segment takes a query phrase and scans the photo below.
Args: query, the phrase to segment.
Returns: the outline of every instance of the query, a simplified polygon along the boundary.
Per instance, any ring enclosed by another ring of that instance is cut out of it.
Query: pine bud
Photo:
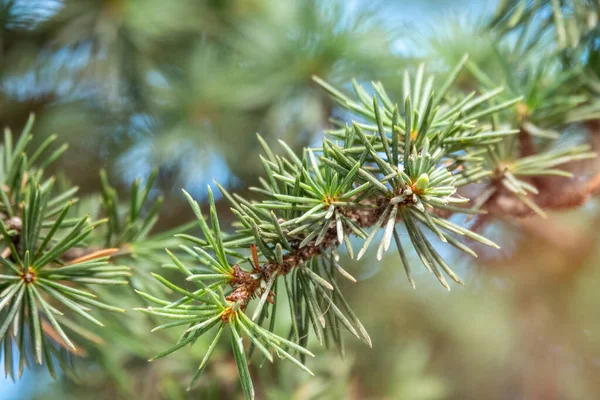
[[[281,266],[283,263],[283,251],[282,247],[280,243],[277,243],[275,249],[275,253],[277,261]]]
[[[427,189],[429,185],[429,178],[427,173],[424,173],[420,175],[416,183],[416,189],[421,191]]]

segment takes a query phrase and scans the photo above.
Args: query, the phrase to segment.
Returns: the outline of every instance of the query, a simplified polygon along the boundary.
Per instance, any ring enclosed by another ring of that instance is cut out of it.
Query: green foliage
[[[93,352],[100,362],[115,363],[109,354],[115,347],[106,346],[103,336],[120,329],[123,336],[140,334],[135,327],[126,328],[133,317],[119,317],[126,309],[106,304],[106,298],[113,304],[127,305],[137,301],[134,291],[106,290],[113,285],[130,285],[137,289],[158,288],[147,267],[147,263],[160,264],[169,259],[164,253],[164,246],[174,240],[173,235],[189,228],[184,226],[157,234],[150,234],[163,201],[151,193],[157,170],[150,175],[143,186],[138,178],[132,183],[130,204],[123,205],[109,182],[105,172],[101,171],[101,196],[88,199],[75,207],[77,188],[64,183],[55,186],[55,177],[45,177],[44,170],[66,150],[66,144],[49,153],[48,148],[57,136],[51,136],[28,156],[26,146],[32,140],[33,115],[14,146],[10,130],[6,130],[2,154],[2,193],[0,229],[4,250],[0,259],[0,338],[5,374],[15,379],[16,374],[13,365],[17,361],[19,378],[31,363],[44,364],[52,376],[56,376],[56,362],[69,375],[73,369],[71,356]],[[125,351],[130,360],[140,352],[129,343]],[[105,218],[93,222],[90,215],[98,214]],[[87,339],[81,343],[76,342],[72,335]],[[138,324],[144,327],[147,321],[140,320]],[[123,385],[123,377],[114,380]]]
[[[442,217],[444,212],[474,213],[459,205],[469,200],[457,195],[458,187],[485,179],[493,174],[483,156],[492,148],[519,132],[511,129],[495,129],[495,124],[484,122],[517,104],[520,98],[491,103],[502,90],[491,90],[478,95],[472,93],[459,101],[446,99],[454,81],[466,62],[465,57],[436,92],[432,91],[434,76],[425,77],[422,65],[412,81],[407,73],[404,78],[405,103],[400,107],[392,101],[379,83],[372,84],[376,95],[372,98],[361,85],[354,82],[356,101],[319,79],[315,78],[341,105],[358,116],[353,125],[330,131],[321,148],[305,149],[301,159],[283,142],[287,156],[278,155],[259,137],[265,151],[262,161],[266,174],[261,187],[252,189],[266,198],[254,204],[218,186],[238,219],[236,233],[228,236],[221,231],[212,192],[208,188],[210,226],[196,202],[186,193],[203,233],[202,239],[184,234],[179,237],[195,246],[181,245],[182,249],[204,267],[194,272],[172,254],[173,264],[199,288],[194,291],[184,289],[159,275],[155,275],[159,282],[183,296],[172,302],[158,299],[148,293],[141,293],[143,297],[162,306],[140,310],[176,320],[156,327],[160,329],[185,325],[187,329],[176,345],[155,357],[162,357],[188,344],[215,327],[217,341],[225,324],[230,326],[235,357],[246,397],[254,397],[239,334],[244,333],[265,358],[272,362],[270,349],[303,368],[305,347],[311,330],[321,344],[334,344],[343,354],[345,345],[340,330],[346,330],[370,345],[371,339],[344,297],[337,281],[340,277],[356,281],[339,263],[338,246],[344,243],[350,256],[354,254],[351,235],[365,240],[356,258],[363,257],[381,229],[383,234],[378,245],[377,256],[379,261],[394,239],[409,280],[414,287],[409,260],[397,226],[403,224],[422,264],[449,290],[445,275],[463,284],[426,235],[432,234],[440,241],[475,256],[463,240],[468,239],[497,248],[493,242]],[[285,286],[291,317],[286,340],[274,334],[277,305],[283,295],[277,288],[282,279]],[[519,171],[526,171],[528,163],[545,170],[562,161],[563,153],[521,162]],[[210,355],[209,351],[192,381],[196,380]],[[299,353],[300,363],[282,347]],[[246,309],[253,299],[257,299],[252,314]],[[250,248],[249,259],[244,250]]]
[[[31,114],[17,141],[14,143],[12,131],[7,127],[4,132],[4,142],[0,147],[0,182],[2,186],[0,206],[3,218],[8,219],[19,216],[19,206],[29,188],[39,185],[46,193],[52,184],[52,179],[42,181],[44,169],[53,163],[67,148],[66,143],[48,154],[49,149],[56,138],[55,134],[44,140],[33,153],[28,154],[27,148],[33,137],[31,131],[35,119]],[[60,211],[60,203],[69,198],[75,193],[76,189],[74,189],[62,194],[52,201],[48,210],[41,217],[42,219],[50,217]]]
[[[520,38],[518,45],[522,50],[527,51],[537,46],[544,46],[549,40],[558,51],[577,48],[585,41],[592,40],[597,33],[600,13],[600,7],[596,0],[502,0],[499,5],[495,16],[489,24],[499,30],[502,35],[517,31]]]
[[[256,141],[264,150],[257,166],[265,169],[257,187],[248,188],[260,198],[252,201],[216,184],[235,217],[231,232],[219,218],[212,188],[207,188],[208,215],[187,192],[183,193],[197,219],[190,224],[156,234],[163,199],[154,186],[159,170],[133,180],[125,202],[102,169],[98,194],[73,207],[77,190],[68,184],[60,192],[45,171],[67,148],[49,150],[56,136],[51,136],[30,153],[32,117],[16,141],[7,130],[0,153],[0,339],[7,375],[20,377],[32,358],[55,375],[55,361],[71,377],[71,355],[88,351],[102,370],[94,378],[109,377],[127,397],[136,394],[133,383],[149,369],[170,383],[163,396],[181,395],[175,382],[189,377],[188,391],[200,385],[200,377],[229,354],[236,366],[245,398],[254,399],[256,368],[281,358],[310,375],[311,339],[345,356],[347,332],[369,346],[373,342],[345,289],[357,281],[345,260],[367,258],[372,248],[378,263],[395,243],[398,263],[415,289],[415,268],[421,264],[449,291],[452,281],[463,284],[445,247],[475,257],[484,246],[497,249],[499,245],[456,219],[462,213],[472,218],[522,216],[515,203],[545,217],[542,195],[553,196],[545,177],[572,178],[571,164],[596,157],[589,145],[566,141],[566,129],[577,129],[600,117],[593,66],[598,7],[591,1],[503,1],[497,17],[478,28],[490,42],[474,61],[437,39],[433,46],[439,53],[433,59],[437,74],[426,73],[425,62],[403,72],[399,93],[378,81],[362,85],[364,76],[395,76],[398,58],[389,54],[392,32],[382,28],[370,13],[346,20],[342,1],[327,9],[314,0],[285,5],[259,1],[247,10],[236,2],[167,6],[160,2],[139,14],[136,1],[112,2],[89,0],[84,3],[68,2],[62,13],[40,25],[62,38],[61,45],[81,49],[88,42],[99,42],[93,61],[106,67],[84,71],[94,79],[107,80],[111,96],[127,98],[130,113],[160,115],[161,142],[150,146],[175,156],[189,150],[189,133],[202,126],[201,142],[209,155],[216,150],[205,133],[221,132],[236,140],[227,156],[237,158],[251,139],[237,135],[236,126],[263,126],[266,135]],[[436,379],[420,381],[411,371],[427,376],[428,350],[410,348],[398,368],[411,363],[411,369],[397,374],[410,377],[392,389],[402,397],[436,398],[446,394],[446,387]],[[267,144],[275,136],[289,140],[301,131],[318,131],[335,102],[338,107],[320,145],[297,151],[298,143],[282,139],[280,152]],[[205,25],[194,37],[204,45],[181,65],[175,59],[190,50],[176,39],[200,17]],[[158,24],[171,38],[154,48],[151,12],[159,10]],[[306,389],[315,396],[329,394],[350,397],[344,390],[324,391],[317,380]],[[68,34],[90,19],[103,29],[84,29],[84,35]],[[152,366],[138,367],[158,346],[163,349],[151,358]],[[224,34],[220,27],[236,21],[236,30]],[[179,76],[189,69],[195,75],[191,84]],[[180,93],[167,90],[162,80],[174,82]],[[286,396],[275,389],[265,389],[267,397]],[[255,165],[244,163],[244,173],[254,176]],[[459,61],[444,72],[443,58]],[[123,308],[135,308],[134,316],[122,317]],[[76,347],[73,334],[89,340]],[[132,290],[113,291],[111,285],[125,285]],[[132,69],[119,70],[124,60],[131,61]],[[135,373],[122,374],[131,364],[137,367]],[[193,362],[197,369],[182,372]],[[186,233],[195,226],[199,235]],[[18,358],[18,375],[12,368]]]
[[[65,349],[78,350],[64,329],[90,339],[94,336],[79,322],[77,316],[102,327],[101,322],[91,314],[91,307],[123,313],[123,309],[111,306],[99,300],[90,285],[116,285],[127,284],[126,278],[131,274],[126,266],[107,264],[112,251],[100,251],[67,261],[65,257],[67,252],[86,246],[85,241],[95,228],[106,221],[91,222],[88,216],[77,218],[67,218],[76,188],[52,197],[53,178],[43,179],[43,168],[55,160],[65,148],[61,147],[46,158],[38,167],[35,163],[54,138],[50,136],[29,158],[24,151],[31,137],[30,132],[33,122],[32,116],[13,149],[10,131],[6,131],[2,166],[3,197],[0,230],[5,248],[0,259],[0,310],[1,316],[0,333],[5,363],[4,367],[5,373],[14,379],[13,360],[18,360],[14,352],[18,350],[19,377],[29,364],[28,354],[32,353],[36,363],[46,365],[51,374],[55,376],[54,357],[58,357],[62,365],[68,359]]]
[[[556,148],[547,144],[546,149],[532,154],[522,148],[523,135],[545,141],[555,140],[559,137],[552,129],[595,118],[598,108],[593,97],[585,95],[585,86],[573,84],[581,74],[581,70],[568,71],[550,63],[526,64],[520,61],[514,49],[510,56],[501,58],[503,80],[491,78],[464,56],[441,83],[436,83],[434,75],[426,76],[424,64],[418,67],[413,77],[405,71],[402,88],[404,102],[393,102],[380,82],[373,82],[371,92],[353,80],[354,97],[350,97],[319,78],[314,78],[353,119],[352,125],[334,121],[338,128],[328,131],[321,147],[305,150],[300,158],[282,141],[286,156],[278,155],[259,137],[265,153],[261,158],[265,173],[260,187],[250,189],[266,198],[259,202],[250,202],[218,185],[237,218],[235,235],[225,235],[220,228],[209,187],[211,229],[197,204],[189,198],[205,237],[182,236],[197,247],[181,247],[207,267],[207,272],[193,273],[175,261],[187,278],[200,286],[197,292],[187,292],[189,299],[211,304],[206,294],[214,290],[213,301],[220,295],[221,305],[203,318],[182,322],[188,326],[186,333],[201,335],[220,319],[227,322],[230,308],[240,319],[257,321],[260,328],[270,318],[267,331],[273,330],[278,300],[284,294],[273,290],[284,280],[291,316],[287,338],[298,346],[306,346],[310,330],[321,344],[334,344],[343,353],[344,343],[340,329],[346,330],[370,345],[371,339],[343,296],[336,280],[341,277],[356,281],[339,263],[338,248],[343,242],[349,255],[354,256],[352,235],[365,240],[356,257],[363,257],[381,231],[376,258],[380,261],[394,240],[410,283],[415,287],[410,260],[397,227],[402,223],[421,263],[449,290],[445,275],[459,283],[463,283],[430,240],[431,235],[463,252],[476,256],[463,239],[497,247],[492,241],[449,220],[446,216],[458,213],[485,214],[485,203],[505,190],[536,213],[545,214],[532,198],[540,192],[530,178],[553,175],[571,177],[561,166],[574,161],[595,157],[587,145]],[[480,84],[480,92],[463,93],[455,87],[455,80],[466,71]],[[234,353],[247,398],[252,398],[245,360],[234,340]],[[471,209],[460,204],[471,201],[458,194],[458,189],[471,184],[484,184],[484,190],[473,200]],[[270,360],[268,346],[262,346],[256,332],[249,328],[249,340]],[[187,343],[185,334],[173,348],[160,356],[174,351]],[[161,277],[156,278],[181,294],[182,289]],[[243,249],[250,248],[249,266],[243,269],[247,256]],[[246,309],[253,299],[258,299],[250,315]],[[173,303],[161,303],[169,308],[185,300],[181,298]],[[152,309],[146,311],[158,315],[165,311]]]
[[[527,209],[545,217],[544,206],[535,198],[566,195],[562,193],[539,194],[547,176],[573,177],[566,167],[576,161],[595,157],[589,146],[572,143],[565,145],[565,128],[575,126],[577,131],[582,131],[581,126],[597,119],[600,114],[600,104],[593,90],[595,79],[590,77],[590,62],[582,62],[592,54],[590,50],[597,25],[597,3],[585,1],[524,1],[503,1],[499,6],[496,17],[487,23],[488,27],[478,29],[487,41],[486,57],[467,63],[461,80],[473,82],[485,91],[499,90],[490,103],[502,104],[518,96],[521,100],[497,115],[491,121],[495,127],[517,127],[520,134],[509,136],[487,148],[483,154],[486,173],[475,180],[459,183],[478,182],[485,184],[475,200],[475,209],[479,210],[500,197],[514,198]],[[495,213],[513,213],[517,207],[513,203],[494,209]],[[562,30],[570,31],[569,46],[561,41]],[[459,36],[440,39],[452,44],[461,38]],[[579,31],[575,27],[585,28]],[[438,48],[441,54],[444,48]]]

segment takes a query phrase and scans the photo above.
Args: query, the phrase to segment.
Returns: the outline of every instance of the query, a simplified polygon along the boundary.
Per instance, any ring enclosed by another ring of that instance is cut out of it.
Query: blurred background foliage
[[[166,197],[157,230],[162,231],[192,219],[179,190],[182,186],[200,200],[205,196],[205,185],[215,178],[237,192],[255,183],[260,169],[258,131],[271,144],[282,138],[297,150],[319,138],[331,114],[340,114],[326,94],[310,80],[314,73],[339,87],[354,78],[360,81],[381,80],[388,91],[399,95],[403,68],[414,68],[422,60],[443,73],[468,51],[474,64],[500,84],[511,77],[504,62],[536,61],[537,51],[545,45],[542,32],[527,49],[518,39],[519,31],[501,32],[486,29],[497,3],[493,0],[455,1],[432,0],[419,2],[318,0],[0,0],[0,125],[19,131],[31,111],[36,113],[35,141],[55,132],[72,147],[54,168],[91,197],[82,204],[93,207],[100,184],[98,170],[103,167],[124,197],[133,179],[148,176],[153,168],[159,167],[156,193]],[[345,290],[374,341],[372,351],[349,339],[344,359],[334,353],[322,354],[308,366],[317,373],[315,379],[303,376],[287,365],[252,365],[259,399],[596,399],[600,397],[600,234],[600,210],[596,200],[579,209],[550,215],[549,219],[498,220],[484,229],[502,245],[503,251],[485,253],[475,262],[456,257],[468,285],[446,294],[433,280],[417,276],[417,291],[411,290],[393,254],[380,263],[366,257],[350,272],[362,281]],[[27,372],[21,382],[0,381],[0,399],[128,399],[240,398],[235,364],[226,346],[215,351],[213,364],[192,392],[183,390],[208,345],[205,338],[189,350],[148,365],[146,360],[170,344],[170,333],[148,333],[154,324],[145,314],[131,312],[124,317],[107,315],[104,342],[74,361],[76,374],[63,373],[58,381],[51,381],[44,370]],[[600,72],[598,31],[591,29],[581,50],[591,91],[598,93]],[[465,90],[478,86],[473,77],[465,73],[458,81]],[[597,143],[598,123],[587,123],[591,141]],[[137,297],[116,293],[135,307],[143,305]],[[161,260],[142,260],[141,267]],[[499,35],[508,35],[510,39],[500,43]]]

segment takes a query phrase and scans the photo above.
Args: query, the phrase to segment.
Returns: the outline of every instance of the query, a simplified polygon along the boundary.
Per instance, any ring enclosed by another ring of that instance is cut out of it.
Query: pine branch
[[[321,344],[333,341],[343,353],[343,342],[339,333],[341,327],[370,345],[371,339],[341,293],[337,281],[340,277],[355,281],[339,263],[339,247],[343,242],[350,257],[354,257],[353,236],[365,241],[355,257],[361,259],[377,239],[377,260],[381,259],[394,240],[410,284],[415,286],[410,263],[397,226],[403,225],[421,263],[449,290],[446,276],[461,284],[461,280],[435,248],[428,235],[473,256],[477,255],[460,237],[498,248],[495,243],[448,220],[455,213],[523,216],[533,211],[543,215],[542,195],[533,183],[545,176],[572,176],[558,167],[572,162],[596,157],[587,146],[572,146],[538,151],[531,136],[549,140],[555,137],[530,121],[547,121],[550,126],[572,122],[567,115],[583,103],[578,97],[560,104],[551,99],[557,88],[548,89],[534,79],[526,96],[512,97],[503,94],[503,88],[487,86],[488,78],[464,57],[441,85],[434,85],[435,76],[426,76],[424,65],[419,66],[413,79],[405,72],[403,83],[404,103],[398,104],[392,101],[380,83],[372,83],[373,96],[357,82],[353,81],[354,97],[348,96],[319,78],[314,78],[340,105],[355,116],[351,126],[334,120],[337,129],[329,130],[320,148],[307,148],[300,157],[281,141],[286,156],[278,155],[259,137],[265,153],[261,159],[265,172],[261,185],[250,189],[264,198],[261,202],[251,202],[218,186],[237,218],[235,235],[222,233],[210,186],[208,190],[210,207],[208,220],[190,195],[185,194],[199,222],[204,237],[179,236],[185,243],[180,248],[205,267],[194,273],[178,258],[170,253],[174,266],[199,288],[193,291],[183,289],[159,275],[155,276],[161,283],[181,296],[174,301],[159,299],[148,293],[140,293],[144,298],[163,306],[140,311],[177,320],[155,329],[185,325],[188,329],[175,346],[156,357],[162,357],[188,344],[218,325],[217,341],[226,325],[232,333],[235,358],[247,399],[254,396],[240,337],[245,336],[269,361],[273,351],[305,369],[303,350],[310,330]],[[284,281],[292,318],[288,337],[291,341],[278,349],[263,335],[273,334],[276,305],[280,302],[276,289],[280,280]],[[458,97],[450,91],[465,65],[482,82],[483,92]],[[484,193],[476,198],[472,210],[461,205],[470,201],[458,195],[457,190],[474,183],[484,184]],[[553,197],[555,207],[578,202]],[[193,384],[206,364],[208,353],[193,380]],[[285,348],[300,355],[300,361],[285,352]],[[542,110],[538,120],[531,104]],[[269,329],[261,327],[271,313]],[[521,129],[509,129],[513,123]]]
[[[19,378],[29,363],[27,354],[33,354],[36,363],[45,364],[51,375],[55,375],[55,357],[62,366],[68,364],[70,358],[67,351],[79,352],[71,338],[71,332],[94,340],[94,335],[81,325],[79,317],[102,327],[103,323],[91,314],[92,308],[122,312],[121,308],[111,306],[97,299],[95,292],[90,290],[90,285],[125,285],[130,274],[129,267],[109,264],[109,259],[116,249],[106,249],[66,262],[64,257],[68,252],[86,247],[85,241],[98,225],[104,224],[106,220],[92,222],[87,215],[79,218],[69,218],[68,214],[77,199],[73,197],[78,188],[71,188],[59,194],[53,193],[54,178],[45,178],[43,171],[63,153],[67,146],[62,146],[47,155],[46,151],[56,136],[49,137],[32,153],[27,153],[27,145],[32,137],[30,133],[33,123],[32,115],[18,141],[13,145],[11,131],[6,129],[4,143],[0,151],[1,212],[0,225],[1,243],[5,247],[0,258],[0,343],[3,347],[5,362],[5,375],[15,378],[12,361],[19,355]]]
[[[288,157],[277,156],[261,138],[266,154],[262,161],[266,174],[261,187],[252,189],[267,198],[259,203],[252,203],[218,186],[238,219],[236,235],[224,235],[221,230],[211,189],[208,188],[210,206],[208,221],[190,195],[185,194],[197,217],[203,238],[181,234],[180,238],[194,246],[179,246],[204,266],[204,271],[195,274],[170,252],[174,265],[199,289],[191,291],[181,288],[159,275],[155,276],[161,283],[182,296],[172,302],[159,299],[148,293],[140,295],[162,307],[140,310],[155,315],[176,319],[156,329],[185,325],[187,329],[177,345],[158,356],[163,356],[195,341],[197,337],[218,326],[219,334],[227,325],[235,338],[246,335],[268,360],[274,343],[285,344],[272,350],[303,368],[303,364],[286,352],[285,348],[302,353],[310,329],[322,344],[327,336],[342,346],[337,329],[342,326],[355,336],[370,345],[371,341],[365,329],[344,299],[337,283],[339,276],[354,280],[338,263],[338,247],[344,242],[350,255],[355,253],[349,236],[364,238],[364,244],[356,258],[363,257],[379,231],[383,229],[383,236],[378,245],[377,258],[381,259],[394,237],[410,282],[415,283],[396,226],[402,222],[423,265],[449,290],[445,275],[459,283],[463,283],[426,237],[424,230],[464,252],[475,255],[458,237],[462,236],[496,248],[494,242],[438,216],[435,211],[470,212],[451,205],[469,201],[456,195],[456,189],[474,175],[489,176],[483,168],[483,159],[473,156],[508,135],[517,134],[516,130],[493,130],[491,125],[481,124],[478,119],[502,111],[519,100],[506,101],[501,107],[484,105],[496,92],[472,96],[457,105],[446,102],[444,93],[452,84],[453,77],[441,87],[447,88],[436,96],[429,85],[422,86],[423,69],[419,69],[413,86],[406,77],[410,93],[401,109],[393,103],[379,84],[373,84],[377,96],[369,97],[363,88],[355,84],[357,102],[320,80],[316,79],[339,103],[364,117],[348,127],[330,132],[332,139],[324,139],[322,148],[307,149],[300,159],[284,144]],[[284,280],[294,322],[290,329],[289,342],[271,332],[260,325],[279,301],[275,291],[278,280]],[[241,355],[236,353],[239,372],[248,397],[252,397],[251,382]],[[257,302],[251,318],[245,313],[254,298]],[[237,338],[233,344],[235,353],[241,343]],[[243,249],[250,249],[250,257],[245,256]]]

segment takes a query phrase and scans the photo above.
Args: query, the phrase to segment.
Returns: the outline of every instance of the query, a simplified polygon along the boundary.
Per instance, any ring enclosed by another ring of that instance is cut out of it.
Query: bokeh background
[[[158,229],[163,231],[193,218],[179,190],[184,187],[198,200],[205,200],[206,186],[214,179],[244,195],[261,172],[257,131],[271,144],[282,138],[296,151],[319,140],[330,116],[339,112],[324,92],[310,81],[314,73],[340,86],[352,79],[382,81],[390,93],[400,93],[402,71],[426,60],[433,69],[451,65],[467,51],[493,71],[489,42],[497,39],[477,33],[498,6],[496,0],[363,1],[319,0],[0,0],[0,124],[18,131],[32,111],[36,113],[35,137],[39,140],[54,132],[71,147],[54,169],[78,186],[83,196],[99,191],[99,168],[106,168],[113,182],[117,182],[124,197],[131,181],[159,167],[158,190],[166,199]],[[541,399],[599,399],[600,391],[600,208],[594,199],[580,209],[551,214],[549,219],[496,220],[485,232],[503,246],[501,252],[483,253],[476,263],[449,252],[467,284],[446,293],[426,272],[416,273],[417,290],[411,289],[393,251],[381,263],[372,258],[346,264],[360,282],[345,289],[373,340],[373,350],[349,338],[345,358],[321,350],[311,366],[317,376],[310,379],[285,363],[253,369],[261,399]],[[18,383],[0,378],[0,399],[145,399],[240,398],[235,367],[225,345],[198,386],[190,393],[183,391],[203,354],[204,343],[150,365],[145,360],[167,346],[160,336],[148,336],[149,325],[141,316],[131,315],[127,332],[119,332],[117,324],[104,346],[75,361],[77,375],[63,373],[58,381],[52,381],[43,368],[27,371]],[[229,216],[225,202],[219,201],[222,216]]]

